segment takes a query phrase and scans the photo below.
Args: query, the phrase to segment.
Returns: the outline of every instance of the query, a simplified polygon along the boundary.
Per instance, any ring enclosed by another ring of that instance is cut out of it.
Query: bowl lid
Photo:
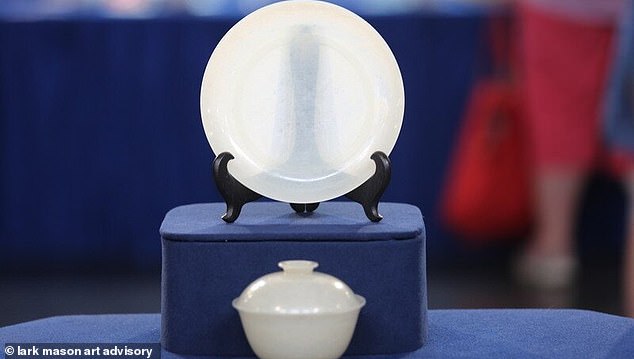
[[[252,312],[266,314],[314,314],[339,313],[360,309],[365,303],[365,299],[357,295],[345,283],[333,276],[313,271],[318,266],[317,262],[305,260],[287,260],[277,264],[283,271],[271,273],[259,278],[246,287],[240,296],[233,301],[233,306],[240,312]]]

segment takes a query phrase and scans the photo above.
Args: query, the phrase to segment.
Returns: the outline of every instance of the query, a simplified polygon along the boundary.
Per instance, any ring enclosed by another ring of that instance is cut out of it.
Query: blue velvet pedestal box
[[[230,304],[249,283],[267,273],[278,271],[277,262],[290,259],[305,259],[320,262],[318,270],[338,277],[368,301],[361,311],[354,336],[346,353],[352,355],[392,354],[413,351],[424,345],[427,334],[427,303],[424,223],[419,209],[407,204],[382,203],[379,209],[385,219],[377,223],[369,222],[359,204],[347,202],[323,202],[312,215],[301,216],[293,212],[288,204],[273,202],[248,203],[235,223],[228,224],[219,219],[226,209],[222,203],[188,205],[175,208],[168,212],[161,226],[163,258],[162,263],[162,314],[161,343],[165,349],[173,353],[206,356],[249,356],[253,354],[244,335],[238,314]]]

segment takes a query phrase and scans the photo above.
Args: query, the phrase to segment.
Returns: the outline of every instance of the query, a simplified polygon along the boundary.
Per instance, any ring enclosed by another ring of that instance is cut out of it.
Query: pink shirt
[[[627,0],[520,0],[526,3],[544,10],[577,20],[586,22],[613,23],[617,22],[626,7]]]

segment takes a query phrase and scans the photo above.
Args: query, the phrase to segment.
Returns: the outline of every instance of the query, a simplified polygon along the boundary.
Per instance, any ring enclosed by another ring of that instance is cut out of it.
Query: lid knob
[[[293,274],[308,274],[312,273],[314,269],[318,267],[319,264],[317,262],[304,260],[290,260],[286,261],[278,262],[278,266],[283,269],[284,273]]]

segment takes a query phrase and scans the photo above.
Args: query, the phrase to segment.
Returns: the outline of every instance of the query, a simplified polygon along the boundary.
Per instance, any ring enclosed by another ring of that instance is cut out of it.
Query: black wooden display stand
[[[229,152],[223,152],[216,157],[213,163],[213,173],[216,185],[227,206],[226,213],[221,217],[225,221],[232,224],[239,216],[243,205],[261,198],[263,196],[246,187],[231,175],[228,170],[227,163],[235,157]],[[378,211],[378,204],[381,197],[388,185],[391,177],[391,163],[389,157],[380,150],[372,154],[371,158],[375,163],[376,167],[375,172],[371,177],[358,187],[345,195],[349,199],[362,205],[366,215],[372,222],[379,222],[382,218]],[[291,203],[290,205],[294,211],[301,215],[309,215],[318,208],[319,203]]]

